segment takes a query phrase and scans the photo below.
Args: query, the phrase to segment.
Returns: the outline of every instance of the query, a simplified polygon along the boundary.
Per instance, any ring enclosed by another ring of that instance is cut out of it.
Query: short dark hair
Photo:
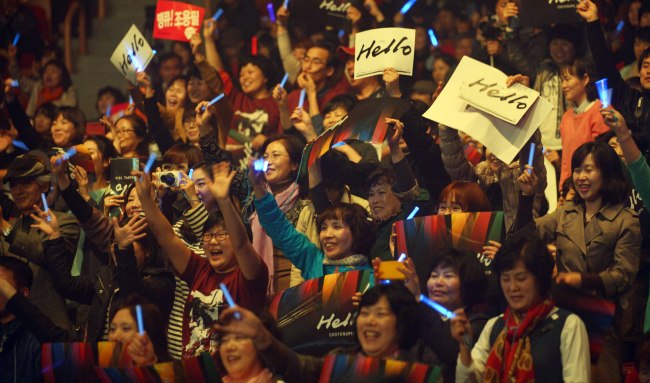
[[[529,272],[535,276],[537,288],[540,296],[547,297],[551,287],[554,264],[554,260],[549,252],[545,243],[531,230],[530,235],[518,235],[507,240],[499,250],[494,259],[492,266],[499,280],[503,273],[513,269],[517,262],[521,261]]]
[[[58,112],[58,107],[52,103],[51,102],[47,102],[47,103],[42,104],[36,108],[34,115],[34,117],[37,115],[41,114],[53,121],[56,117]]]
[[[264,154],[268,146],[272,143],[276,141],[280,141],[287,151],[290,158],[291,163],[296,165],[298,168],[290,174],[293,179],[296,179],[299,171],[299,167],[301,163],[302,155],[303,150],[305,146],[303,142],[297,137],[292,135],[272,135],[266,139],[260,148],[259,152]]]
[[[591,101],[598,98],[595,82],[598,76],[593,63],[591,60],[584,58],[577,58],[572,65],[566,65],[561,68],[561,74],[568,74],[581,80],[584,76],[588,76],[589,80],[585,88],[587,93],[588,100]]]
[[[210,212],[203,226],[203,233],[207,232],[212,228],[216,226],[220,226],[225,229],[225,224],[223,216],[220,212]]]
[[[358,312],[365,307],[375,305],[382,297],[386,297],[389,303],[391,309],[397,319],[396,327],[399,348],[402,350],[407,350],[414,346],[418,339],[420,320],[418,305],[414,297],[410,292],[403,284],[394,283],[392,284],[378,284],[371,288],[363,295],[359,304]]]
[[[649,43],[650,41],[650,27],[644,27],[636,30],[635,35],[635,40],[637,39],[643,42]]]
[[[625,177],[623,167],[620,159],[613,149],[607,144],[600,142],[588,142],[577,148],[572,157],[571,162],[571,169],[575,169],[581,166],[586,157],[591,154],[595,164],[600,172],[602,181],[601,188],[599,192],[602,197],[603,203],[616,204],[623,203],[629,195],[631,188]],[[576,204],[584,202],[577,192],[574,201]],[[578,190],[574,182],[574,190]]]
[[[428,275],[430,275],[436,268],[441,267],[452,268],[458,275],[460,282],[460,290],[463,303],[466,307],[471,308],[476,305],[484,302],[485,293],[488,286],[488,280],[485,273],[485,269],[474,256],[463,253],[455,249],[449,248],[438,251],[435,255]]]
[[[250,64],[259,68],[266,81],[265,87],[267,90],[272,88],[276,85],[277,81],[276,76],[277,71],[271,60],[264,56],[259,55],[255,56],[246,56],[240,61],[238,74],[244,66]]]
[[[27,263],[17,258],[10,256],[2,256],[0,259],[0,266],[6,269],[12,273],[13,279],[16,284],[16,289],[31,288],[33,281],[33,272],[30,267]]]
[[[320,48],[326,50],[328,53],[328,58],[326,64],[326,68],[332,68],[337,69],[339,65],[339,58],[336,52],[336,47],[328,41],[323,40],[314,44],[306,50],[314,48]]]
[[[341,94],[331,99],[325,106],[322,114],[323,116],[332,111],[338,108],[343,108],[349,113],[352,109],[357,103],[357,101],[355,97],[351,95],[347,94]]]
[[[317,229],[319,233],[324,222],[328,220],[341,220],[349,227],[353,239],[352,248],[355,253],[370,256],[369,252],[375,241],[375,234],[376,228],[373,222],[369,220],[369,214],[364,208],[357,204],[341,203],[337,205],[329,207],[317,216]]]
[[[650,48],[648,48],[644,50],[640,56],[637,64],[638,68],[636,68],[640,71],[643,64],[644,60],[650,57]]]
[[[56,59],[52,59],[46,63],[43,67],[42,73],[44,73],[46,68],[51,65],[57,67],[61,72],[61,85],[65,92],[72,86],[72,80],[69,72],[67,68],[62,61]]]
[[[163,64],[165,62],[170,60],[177,59],[178,60],[180,65],[182,66],[182,58],[177,54],[173,52],[168,52],[161,55],[158,60],[158,64],[159,66]]]
[[[96,106],[97,109],[99,99],[103,96],[107,94],[112,96],[115,100],[115,104],[124,103],[126,100],[126,98],[122,92],[118,88],[111,86],[107,86],[100,88],[97,93],[97,97]]]
[[[86,123],[86,118],[82,110],[75,107],[65,106],[58,107],[57,116],[63,116],[67,120],[74,124],[75,131],[75,135],[72,140],[72,144],[77,144],[81,143],[85,135]]]
[[[380,165],[372,172],[369,175],[366,182],[367,189],[370,189],[372,186],[380,184],[387,184],[391,186],[395,183],[397,178],[395,172],[393,168],[389,166],[384,166]]]
[[[178,143],[169,148],[164,154],[162,159],[163,163],[180,164],[186,162],[189,168],[194,168],[198,164],[204,162],[203,153],[197,146],[186,143]]]

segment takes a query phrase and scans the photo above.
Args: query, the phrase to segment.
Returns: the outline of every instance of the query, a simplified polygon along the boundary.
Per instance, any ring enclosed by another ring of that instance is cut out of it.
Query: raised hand
[[[130,174],[136,177],[135,184],[135,189],[141,202],[146,201],[152,201],[152,187],[151,180],[149,175],[141,171],[137,171],[133,170]]]
[[[522,74],[517,74],[513,76],[509,76],[506,80],[506,87],[510,87],[514,85],[515,83],[519,83],[527,87],[530,87],[530,79],[529,77]]]
[[[137,333],[127,347],[127,351],[136,367],[142,367],[151,365],[157,363],[157,357],[152,343],[145,331],[142,335]]]
[[[452,337],[462,346],[466,345],[465,338],[467,335],[472,336],[472,330],[470,322],[466,314],[463,309],[459,309],[454,312],[456,316],[450,320],[450,328]]]
[[[213,174],[212,181],[206,178],[207,185],[212,194],[217,200],[221,199],[221,200],[229,198],[231,182],[236,174],[236,170],[231,170],[229,162],[222,162],[212,166]]]
[[[180,187],[186,199],[190,204],[192,209],[200,203],[193,181],[185,172],[181,172],[181,182]]]
[[[395,97],[397,98],[401,97],[401,93],[399,87],[399,74],[394,68],[388,68],[384,70],[382,78],[386,85],[386,89],[388,93],[391,97]]]
[[[122,207],[124,204],[124,200],[125,196],[123,195],[112,195],[104,198],[104,202],[103,211],[105,216],[109,215],[111,209],[117,207]]]
[[[145,218],[138,215],[131,218],[124,226],[120,227],[119,223],[116,217],[111,218],[111,223],[113,227],[115,239],[120,249],[127,249],[136,241],[147,236],[148,233],[144,232],[148,225]]]
[[[490,240],[487,245],[483,246],[483,255],[489,258],[490,259],[494,259],[495,256],[499,250],[501,248],[502,244],[496,241]]]
[[[276,18],[279,24],[283,25],[287,25],[288,19],[290,15],[290,13],[288,9],[283,6],[281,6],[276,13]]]
[[[287,105],[287,91],[279,84],[278,83],[273,90],[272,95],[273,99],[280,105],[285,106]]]
[[[210,19],[206,19],[203,23],[203,28],[202,32],[203,36],[206,40],[209,39],[213,39],[217,24],[212,18],[208,18]]]
[[[395,128],[393,135],[388,139],[388,145],[392,148],[397,147],[398,149],[401,140],[404,126],[402,122],[396,119],[390,118],[385,118],[385,122],[388,124],[393,124]]]
[[[209,102],[207,101],[202,101],[197,104],[195,109],[196,113],[195,121],[198,126],[203,126],[207,125],[213,112],[213,106],[208,106]],[[203,106],[206,108],[202,111]]]
[[[598,9],[595,3],[590,0],[580,0],[576,8],[577,13],[582,17],[585,21],[590,22],[599,20],[598,13]]]
[[[62,153],[57,155],[50,158],[51,166],[51,170],[55,177],[58,185],[61,190],[64,190],[68,188],[70,184],[70,180],[66,172],[68,165],[68,156]]]
[[[416,271],[415,266],[412,261],[411,258],[407,258],[398,268],[399,271],[403,273],[406,277],[404,281],[405,285],[414,296],[414,297],[418,298],[421,293],[420,289],[420,285],[419,278]]]
[[[47,212],[42,211],[37,205],[33,205],[35,213],[31,213],[30,216],[35,222],[30,226],[39,230],[46,234],[50,240],[60,237],[58,218],[53,214],[51,210]]]
[[[76,181],[77,181],[79,188],[79,192],[86,201],[90,199],[89,190],[89,179],[86,170],[81,167],[77,165],[78,166],[74,166],[72,172]]]
[[[532,171],[533,167],[526,165],[526,169],[523,172],[518,179],[518,184],[521,190],[523,195],[530,196],[534,194],[537,189],[538,179],[534,171]],[[529,168],[531,171],[529,175],[529,171],[528,173]]]

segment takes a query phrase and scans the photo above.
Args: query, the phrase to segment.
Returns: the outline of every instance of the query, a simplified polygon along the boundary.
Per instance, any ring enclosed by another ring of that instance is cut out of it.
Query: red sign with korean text
[[[156,9],[156,14],[154,23],[153,36],[156,39],[178,40],[186,42],[190,40],[193,34],[199,33],[205,13],[205,9],[194,5],[180,2],[164,1],[158,1]]]

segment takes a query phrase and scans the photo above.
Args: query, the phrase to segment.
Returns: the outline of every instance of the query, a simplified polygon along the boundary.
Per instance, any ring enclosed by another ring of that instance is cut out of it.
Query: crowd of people
[[[38,36],[37,24],[16,22],[30,10],[7,0],[0,19],[5,45],[0,55],[3,79],[0,125],[0,381],[40,381],[42,343],[115,341],[125,346],[135,367],[211,353],[225,382],[317,382],[326,356],[301,355],[285,345],[266,308],[275,295],[306,280],[357,270],[373,272],[374,286],[354,295],[356,346],[329,352],[421,363],[439,367],[443,382],[650,382],[650,216],[643,202],[650,199],[650,3],[645,0],[580,0],[575,6],[577,23],[530,27],[519,22],[521,3],[513,0],[418,1],[405,11],[404,3],[392,0],[349,0],[339,26],[325,29],[326,19],[303,20],[292,14],[298,1],[276,2],[271,23],[266,1],[223,0],[218,21],[206,14],[201,30],[186,43],[176,41],[137,77],[136,83],[108,84],[97,91],[96,112],[80,111],[75,86],[57,48],[32,37],[14,43],[13,35]],[[491,148],[460,131],[423,117],[466,55],[508,74],[507,87],[519,84],[535,89],[553,108],[510,164],[501,161]],[[409,217],[504,211],[503,242],[489,241],[478,255],[453,248],[430,250],[429,270],[418,270],[413,258],[400,259],[400,280],[382,278],[382,262],[396,260],[396,223]],[[355,34],[384,26],[415,29],[413,76],[404,76],[387,67],[382,74],[355,80]],[[360,105],[391,98],[406,100],[408,111],[379,122],[391,127],[383,143],[344,139],[307,167],[303,149]],[[604,106],[594,83],[605,77],[612,90],[611,105]],[[611,313],[605,330],[590,314]],[[423,302],[427,298],[444,308],[439,314]],[[144,332],[139,332],[136,311],[142,312]],[[236,305],[227,303],[228,291]]]

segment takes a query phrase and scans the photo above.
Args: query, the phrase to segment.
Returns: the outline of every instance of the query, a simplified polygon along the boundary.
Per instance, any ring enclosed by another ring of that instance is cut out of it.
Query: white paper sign
[[[355,65],[354,78],[358,79],[372,76],[382,74],[385,68],[393,68],[401,75],[407,75],[411,77],[414,63],[415,45],[415,30],[402,28],[379,28],[357,33],[355,39]]]
[[[521,119],[539,97],[539,93],[537,91],[518,83],[507,89],[505,82],[506,75],[495,68],[481,62],[473,60],[467,64],[471,64],[470,73],[466,76],[471,79],[461,87],[460,93],[460,97],[469,104],[483,111],[512,124],[518,124]]]
[[[130,81],[135,84],[136,82],[136,71],[143,71],[147,66],[153,57],[153,53],[152,49],[144,37],[135,25],[132,25],[130,29],[116,48],[111,57],[111,61],[116,68]]]
[[[480,142],[493,152],[499,159],[506,163],[512,162],[534,132],[552,110],[551,104],[543,98],[539,98],[521,120],[518,125],[511,124],[501,119],[479,110],[467,104],[460,96],[461,87],[476,77],[477,60],[464,56],[450,80],[432,106],[424,113],[424,117],[468,134]],[[503,75],[501,82],[505,84],[507,76]]]

